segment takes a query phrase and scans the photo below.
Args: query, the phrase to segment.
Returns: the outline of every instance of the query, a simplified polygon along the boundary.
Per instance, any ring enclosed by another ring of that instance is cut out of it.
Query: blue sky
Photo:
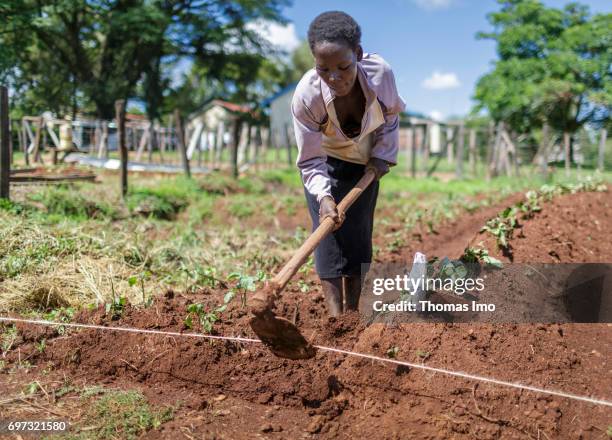
[[[493,42],[488,40],[476,40],[475,35],[478,31],[489,30],[486,14],[498,8],[495,0],[380,0],[376,1],[324,0],[294,0],[294,5],[285,10],[285,15],[292,23],[284,29],[273,29],[269,39],[290,47],[299,38],[305,38],[309,23],[318,14],[327,10],[342,10],[352,15],[362,27],[362,44],[366,52],[378,52],[393,66],[399,91],[406,102],[409,110],[446,117],[467,112],[472,107],[471,98],[476,80],[491,68],[491,63],[495,58],[495,47]],[[612,0],[582,0],[581,3],[589,5],[594,12],[612,12]],[[546,5],[561,7],[568,2],[556,0],[545,0]]]

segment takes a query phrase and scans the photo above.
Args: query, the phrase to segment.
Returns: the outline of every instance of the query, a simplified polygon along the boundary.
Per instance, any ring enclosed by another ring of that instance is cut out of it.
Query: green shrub
[[[91,200],[87,198],[79,192],[78,187],[65,187],[60,186],[48,188],[38,193],[31,194],[28,199],[42,204],[46,210],[47,214],[78,219],[83,219],[94,218],[98,219],[109,218],[114,218],[117,214],[116,210],[108,204],[100,201]]]

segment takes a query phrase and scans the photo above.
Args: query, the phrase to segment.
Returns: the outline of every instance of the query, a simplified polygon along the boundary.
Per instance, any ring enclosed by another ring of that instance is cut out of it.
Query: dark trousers
[[[371,263],[372,257],[372,238],[374,214],[380,184],[376,181],[370,184],[350,208],[346,211],[346,219],[340,228],[324,239],[314,251],[316,271],[320,278],[335,278],[343,276],[351,276],[362,275],[362,265]],[[365,165],[356,164],[327,156],[327,169],[330,179],[332,195],[337,204],[352,189],[363,175],[365,170]],[[319,205],[315,196],[304,190],[314,230],[319,226]]]

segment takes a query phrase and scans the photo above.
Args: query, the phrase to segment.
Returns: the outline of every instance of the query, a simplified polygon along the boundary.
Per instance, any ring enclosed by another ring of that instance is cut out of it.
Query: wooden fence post
[[[189,162],[187,156],[183,126],[179,109],[174,109],[174,117],[177,136],[177,141],[180,154],[185,175],[188,179],[191,177],[190,167]]]
[[[125,100],[117,100],[115,103],[115,107],[117,130],[117,135],[121,166],[120,167],[120,176],[121,192],[122,198],[126,199],[128,188],[128,174],[127,170],[128,160],[128,152],[126,143],[125,120]]]
[[[9,168],[12,167],[13,163],[13,151],[14,153],[13,137],[14,133],[13,128],[13,122],[9,117],[9,123],[8,121],[9,129]]]
[[[492,161],[495,148],[495,125],[492,120],[489,124],[486,145],[485,170],[486,176],[486,180],[489,181],[492,176]]]
[[[41,162],[40,151],[40,147],[43,129],[43,117],[39,117],[37,120],[37,126],[34,144],[33,157],[33,161],[36,162]]]
[[[268,164],[268,160],[267,158],[270,145],[271,141],[271,131],[269,127],[265,127],[261,129],[261,137],[262,147],[261,152],[263,168],[267,168]]]
[[[455,140],[457,136],[457,129],[454,127],[446,127],[447,157],[447,161],[449,165],[452,165],[454,161],[454,146]]]
[[[225,125],[225,121],[219,121],[217,128],[217,133],[215,141],[215,150],[213,155],[213,159],[211,167],[213,169],[218,168],[216,169],[221,169],[222,157],[222,152],[224,145]]]
[[[458,137],[456,157],[456,176],[459,180],[463,178],[463,161],[464,151],[465,131],[465,127],[462,121],[458,130]]]
[[[26,166],[29,166],[29,153],[28,151],[30,143],[30,139],[28,135],[26,126],[27,122],[22,118],[21,123],[22,138],[24,142],[23,145],[24,161]]]
[[[601,129],[601,134],[599,146],[598,157],[598,170],[601,172],[605,171],[604,170],[604,156],[607,137],[607,131],[606,127]]]
[[[411,166],[411,176],[412,178],[416,178],[416,165],[417,143],[417,129],[416,124],[413,129],[413,141],[411,147],[410,168]]]
[[[421,167],[425,176],[429,168],[429,160],[431,145],[431,138],[432,124],[429,122],[427,122],[423,129],[422,154],[422,160]]]
[[[503,127],[503,123],[499,122],[495,129],[495,134],[493,143],[491,151],[491,160],[489,164],[489,177],[495,177],[499,175],[500,167],[499,163],[500,159],[501,148]]]
[[[8,89],[2,85],[0,88],[0,198],[9,199],[10,164],[9,137],[9,116]]]
[[[242,130],[242,121],[237,117],[234,122],[232,133],[231,153],[230,157],[231,163],[232,174],[234,178],[238,178],[239,171],[238,168],[238,148],[240,141]]]
[[[476,146],[477,134],[476,130],[472,128],[469,133],[469,162],[472,178],[475,178],[477,174],[477,161]]]

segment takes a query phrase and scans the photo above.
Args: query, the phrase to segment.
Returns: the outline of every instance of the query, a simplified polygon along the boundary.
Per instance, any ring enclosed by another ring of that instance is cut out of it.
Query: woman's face
[[[321,78],[334,93],[338,97],[349,95],[355,83],[357,76],[357,62],[361,60],[362,56],[362,50],[360,46],[355,50],[345,44],[334,42],[323,41],[318,43],[314,46],[313,53],[316,71]]]

